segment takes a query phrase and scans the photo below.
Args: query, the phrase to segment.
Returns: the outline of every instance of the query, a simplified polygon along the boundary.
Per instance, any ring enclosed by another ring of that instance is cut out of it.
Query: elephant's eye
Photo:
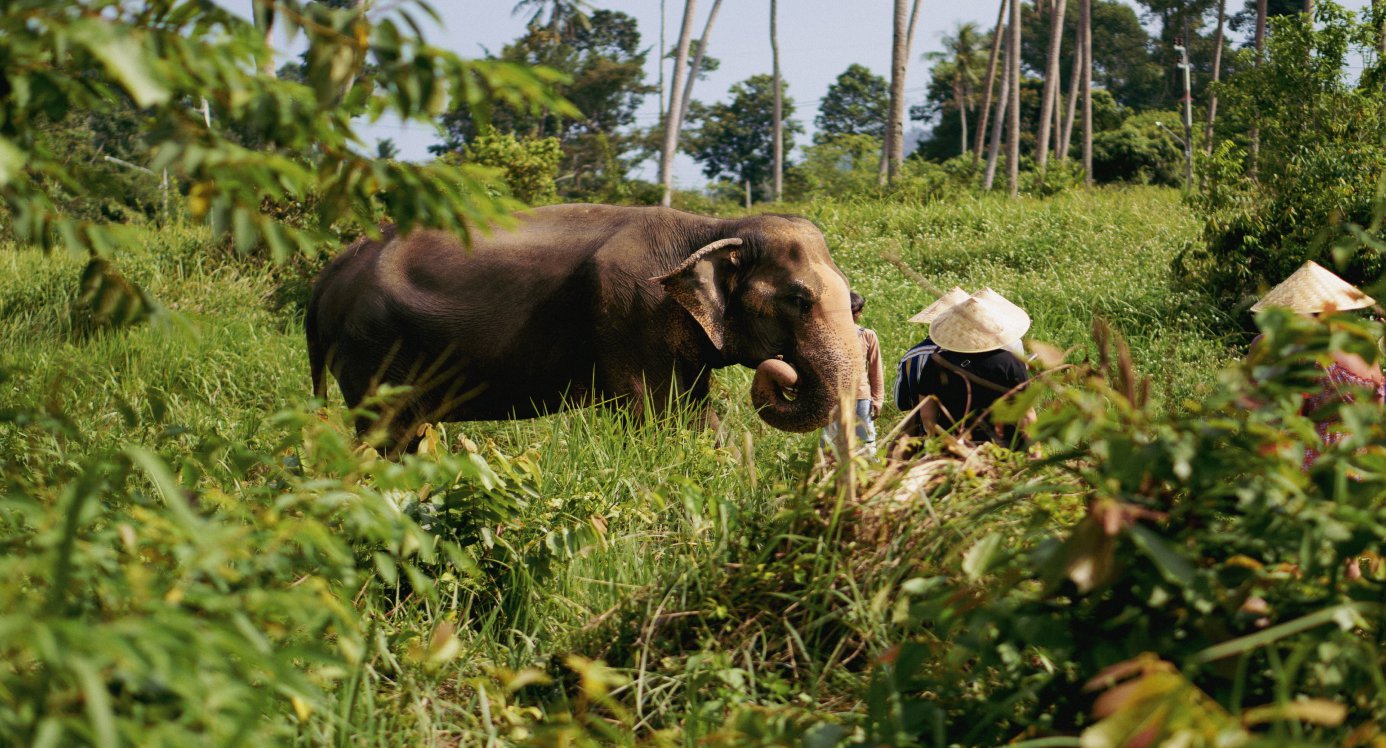
[[[786,302],[801,315],[807,315],[812,309],[814,305],[814,300],[806,294],[794,294],[786,298]]]

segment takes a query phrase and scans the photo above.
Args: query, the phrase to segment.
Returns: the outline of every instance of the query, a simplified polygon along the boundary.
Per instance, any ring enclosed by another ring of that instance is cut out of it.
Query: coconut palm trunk
[[[1010,14],[1009,45],[1011,51],[1009,55],[1011,61],[1010,66],[1009,94],[1008,163],[1007,183],[1009,196],[1013,198],[1018,197],[1020,119],[1021,115],[1020,100],[1021,3],[1015,0],[1011,3]]]
[[[1205,129],[1205,153],[1211,155],[1213,147],[1214,127],[1218,103],[1217,86],[1220,80],[1220,68],[1224,35],[1224,29],[1226,14],[1226,0],[1219,0],[1212,66],[1212,85],[1210,89]]]
[[[892,181],[898,174],[903,163],[904,139],[904,93],[908,60],[912,41],[912,34],[917,18],[920,0],[914,0],[912,13],[906,14],[906,0],[895,0],[894,7],[892,57],[892,70],[889,107],[889,119],[886,136],[886,181]]]
[[[1071,150],[1071,138],[1077,110],[1077,104],[1081,79],[1081,67],[1083,63],[1083,57],[1080,43],[1075,43],[1075,49],[1069,83],[1069,88],[1066,108],[1061,129],[1060,143],[1057,156],[1062,160],[1068,160]]]
[[[696,0],[686,0],[671,84],[668,110],[664,122],[665,129],[660,162],[660,177],[662,189],[661,205],[668,207],[672,200],[672,165],[678,142],[679,126],[683,116],[680,107],[686,76],[686,71]]]
[[[1253,63],[1257,68],[1261,65],[1264,52],[1267,15],[1267,0],[1257,0],[1254,36],[1254,44],[1255,54]],[[1258,178],[1259,164],[1260,134],[1257,114],[1253,112],[1252,125],[1249,137],[1249,161],[1248,174],[1254,180]]]
[[[1079,27],[1082,62],[1081,76],[1079,85],[1081,89],[1083,102],[1083,129],[1082,160],[1085,184],[1089,186],[1093,185],[1092,164],[1092,148],[1093,138],[1091,74],[1092,70],[1091,37],[1091,0],[1080,0],[1080,16]]]
[[[1060,73],[1059,63],[1063,32],[1063,24],[1066,0],[1055,0],[1051,10],[1051,23],[1048,56],[1043,89],[1040,119],[1037,137],[1036,165],[1042,180],[1046,173],[1050,142],[1050,137],[1058,93]]]
[[[690,105],[693,87],[700,74],[702,64],[707,46],[710,33],[723,0],[715,0],[711,9],[692,59],[680,106],[681,117],[680,126],[681,132]]]
[[[770,32],[772,53],[773,79],[773,177],[772,200],[778,202],[782,200],[783,173],[783,142],[782,91],[777,33],[777,0],[770,0]]]
[[[1009,88],[1009,80],[1011,72],[1011,45],[1005,44],[1005,56],[1002,68],[1002,76],[1000,88],[1003,94],[997,97],[996,106],[996,111],[993,118],[983,183],[984,190],[992,190],[996,171],[1006,112],[1008,108],[1009,96],[1005,95]]]
[[[958,109],[961,122],[960,133],[961,141],[960,148],[960,155],[965,155],[969,152],[968,143],[967,96],[960,85],[955,85],[954,90],[955,102]]]
[[[988,62],[988,70],[983,88],[983,99],[981,103],[979,118],[974,139],[974,166],[979,162],[986,138],[986,131],[993,99],[997,68],[1000,50],[1003,39],[1004,23],[1008,0],[1000,0],[997,19],[993,32],[991,49]]]

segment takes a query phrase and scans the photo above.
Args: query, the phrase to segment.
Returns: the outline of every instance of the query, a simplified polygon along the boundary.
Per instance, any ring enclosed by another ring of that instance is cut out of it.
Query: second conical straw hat
[[[1013,313],[1026,316],[1028,320],[1028,315],[1021,307],[988,286],[981,289],[974,296],[980,300],[996,304],[1008,309]]]
[[[1020,339],[1030,326],[1031,320],[1026,312],[1013,304],[1004,304],[974,295],[938,316],[930,327],[930,339],[945,350],[961,353],[975,353],[999,349]]]
[[[917,324],[930,324],[943,312],[968,299],[970,295],[959,286],[955,286],[946,293],[924,309],[912,317],[907,321]]]
[[[1252,307],[1252,311],[1259,311],[1268,307],[1285,307],[1297,312],[1307,314],[1363,308],[1374,304],[1375,300],[1362,291],[1311,260],[1307,262],[1294,273],[1272,289]]]

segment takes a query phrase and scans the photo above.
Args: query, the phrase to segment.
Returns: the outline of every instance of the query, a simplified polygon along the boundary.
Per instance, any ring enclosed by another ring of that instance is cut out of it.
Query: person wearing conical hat
[[[938,347],[927,334],[923,340],[907,350],[898,363],[894,392],[895,406],[902,412],[909,412],[917,405],[919,397],[917,386],[922,369],[932,355],[938,351]],[[959,286],[955,286],[909,319],[910,323],[926,325],[932,323],[936,317],[959,303],[968,299],[971,295]]]
[[[1325,446],[1330,446],[1342,440],[1347,434],[1334,406],[1355,401],[1357,392],[1371,392],[1376,403],[1386,403],[1386,378],[1378,364],[1368,362],[1355,354],[1335,350],[1331,362],[1324,369],[1316,391],[1305,394],[1300,413],[1315,421],[1316,432]],[[1311,260],[1261,298],[1251,309],[1257,311],[1272,307],[1286,308],[1301,314],[1314,316],[1369,307],[1376,303],[1372,297]],[[1306,448],[1302,468],[1307,472],[1320,455],[1320,449]],[[1259,344],[1260,335],[1252,343],[1253,348]]]
[[[996,423],[990,416],[991,406],[1005,395],[1021,388],[1028,379],[1028,373],[1022,360],[1007,348],[1019,341],[1030,325],[1030,319],[1024,310],[988,289],[946,308],[933,319],[929,338],[937,348],[924,362],[909,388],[916,398],[909,408],[919,407],[914,421],[906,429],[912,435],[924,435],[948,430],[966,440],[1012,444],[1014,434],[1003,424]]]
[[[1371,306],[1376,303],[1373,298],[1310,259],[1291,275],[1272,289],[1250,308],[1254,313],[1270,307],[1284,307],[1302,314],[1318,314],[1353,310]]]

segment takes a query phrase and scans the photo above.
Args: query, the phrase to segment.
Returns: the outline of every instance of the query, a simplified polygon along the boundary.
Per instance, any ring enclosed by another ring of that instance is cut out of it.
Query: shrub
[[[1319,4],[1315,29],[1297,15],[1278,18],[1268,44],[1268,60],[1258,68],[1242,66],[1223,92],[1227,115],[1220,121],[1219,146],[1212,157],[1201,159],[1201,188],[1193,203],[1206,218],[1203,244],[1180,255],[1173,269],[1191,283],[1204,289],[1225,307],[1244,305],[1267,285],[1278,282],[1309,258],[1338,269],[1350,283],[1371,284],[1382,273],[1380,212],[1376,191],[1386,173],[1386,97],[1378,85],[1353,86],[1343,73],[1349,57],[1371,46],[1377,32],[1370,25],[1358,22],[1334,3]],[[1254,127],[1260,131],[1260,150],[1253,165],[1244,136]],[[1250,164],[1260,179],[1245,173]]]
[[[514,197],[530,205],[542,204],[556,199],[555,181],[562,156],[562,150],[557,138],[517,138],[514,134],[492,130],[478,136],[468,143],[461,156],[461,161],[495,169],[500,173],[503,183]]]
[[[837,197],[871,193],[877,189],[881,151],[880,138],[863,134],[843,134],[818,141],[804,149],[804,160],[790,169],[799,177],[800,188],[791,194],[797,199],[812,199],[826,196]]]
[[[380,606],[401,592],[434,602],[439,582],[496,608],[499,585],[483,581],[494,544],[481,541],[510,520],[523,494],[523,469],[468,453],[411,457],[400,463],[361,458],[348,439],[305,410],[280,413],[268,421],[277,447],[265,452],[213,435],[188,435],[166,422],[154,448],[133,445],[83,458],[41,460],[52,438],[59,444],[81,443],[82,431],[58,411],[10,410],[0,413],[0,431],[23,430],[25,450],[0,458],[0,743],[180,745],[255,741],[286,742],[302,730],[330,736],[349,715],[364,672],[400,666],[380,661]],[[451,624],[436,629],[417,654],[417,666],[436,667],[457,654]],[[417,514],[447,522],[447,542],[418,526],[396,503],[411,496]],[[127,422],[164,421],[168,406],[160,398],[147,414],[124,412]]]
[[[1168,414],[1151,407],[1125,348],[1098,327],[1102,353],[1095,368],[1079,367],[1027,395],[1048,400],[1034,433],[1051,456],[1035,465],[1033,480],[997,501],[1026,502],[1050,520],[957,531],[943,569],[902,583],[895,609],[900,644],[881,659],[872,688],[873,737],[922,739],[934,734],[953,744],[997,745],[1021,738],[1082,733],[1084,745],[1126,745],[1138,732],[1147,741],[1207,745],[1249,740],[1253,731],[1306,744],[1339,744],[1356,727],[1368,730],[1386,716],[1386,694],[1378,686],[1385,674],[1375,640],[1381,621],[1379,602],[1386,577],[1378,556],[1386,540],[1386,421],[1370,398],[1332,406],[1352,434],[1304,472],[1299,467],[1304,448],[1322,445],[1299,408],[1305,392],[1316,389],[1322,365],[1341,351],[1375,360],[1378,328],[1341,317],[1317,323],[1279,310],[1261,315],[1266,338],[1247,361],[1222,375],[1222,388],[1187,414]],[[1081,507],[1076,521],[1064,519],[1071,501]],[[1023,399],[1008,411],[1014,418],[1029,404]],[[1361,558],[1362,577],[1355,579],[1353,560]]]
[[[1168,128],[1178,126],[1182,116],[1176,112],[1144,112],[1126,118],[1118,128],[1095,133],[1093,139],[1093,179],[1100,183],[1123,182],[1177,186],[1183,183],[1183,152]]]

